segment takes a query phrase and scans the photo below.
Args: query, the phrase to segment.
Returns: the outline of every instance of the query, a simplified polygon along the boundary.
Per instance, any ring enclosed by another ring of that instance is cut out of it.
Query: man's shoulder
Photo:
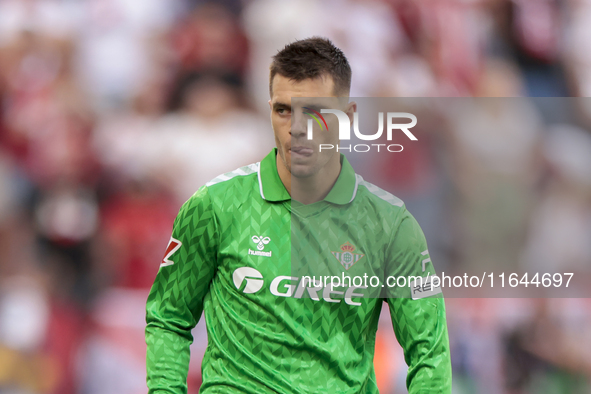
[[[410,237],[413,239],[423,238],[420,226],[414,217],[406,208],[405,204],[401,199],[379,187],[371,183],[364,180],[361,176],[357,175],[357,179],[358,187],[356,200],[359,199],[359,203],[364,207],[370,207],[364,209],[364,217],[375,224],[380,224],[376,228],[386,234],[392,235],[399,234],[403,234],[402,239],[411,239],[405,237]],[[367,227],[372,229],[372,226]],[[419,232],[422,235],[418,236]]]
[[[209,188],[209,190],[215,190],[222,189],[234,186],[238,183],[247,185],[243,182],[247,180],[248,186],[252,186],[252,180],[258,177],[260,166],[260,162],[256,162],[239,168],[230,172],[225,173],[216,177],[210,181],[206,183],[205,187]]]
[[[387,191],[363,179],[363,177],[356,173],[357,193],[356,197],[364,201],[362,202],[370,202],[380,208],[395,213],[400,213],[406,210],[404,202],[399,198]]]
[[[193,195],[185,204],[195,204],[207,199],[210,203],[222,201],[235,200],[244,196],[250,195],[253,190],[258,190],[260,162],[257,162],[220,175],[214,178],[199,189]]]

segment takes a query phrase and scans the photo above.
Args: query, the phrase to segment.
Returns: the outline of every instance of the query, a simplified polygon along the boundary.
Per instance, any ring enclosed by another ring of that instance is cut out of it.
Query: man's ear
[[[354,114],[357,110],[357,103],[353,101],[348,103],[345,111],[350,120],[350,124],[353,125],[354,118]]]
[[[272,103],[271,98],[268,102],[270,108],[272,111]]]

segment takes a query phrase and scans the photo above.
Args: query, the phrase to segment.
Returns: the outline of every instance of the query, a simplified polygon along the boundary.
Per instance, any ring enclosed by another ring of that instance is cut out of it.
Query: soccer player
[[[317,278],[307,279],[299,273],[327,273],[359,277],[378,272],[395,276],[433,274],[422,230],[400,200],[357,176],[346,158],[332,149],[318,150],[319,143],[338,145],[337,116],[325,116],[326,130],[315,126],[312,140],[307,137],[305,112],[337,107],[352,119],[357,104],[348,101],[352,69],[343,53],[328,40],[316,37],[291,43],[275,55],[270,69],[271,118],[277,146],[261,161],[222,175],[203,186],[183,205],[175,221],[172,236],[147,302],[147,381],[150,393],[185,393],[192,330],[204,311],[209,343],[202,363],[202,393],[377,393],[373,362],[377,324],[383,302],[388,302],[394,329],[408,365],[407,386],[410,393],[451,393],[451,367],[444,301],[440,294],[422,298],[406,296],[372,297],[368,283],[319,283]],[[295,104],[298,97],[304,99],[305,109]]]

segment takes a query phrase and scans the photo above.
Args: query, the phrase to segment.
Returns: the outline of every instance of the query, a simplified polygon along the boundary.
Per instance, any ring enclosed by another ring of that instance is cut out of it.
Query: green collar
[[[261,197],[267,201],[274,202],[286,201],[291,199],[291,198],[280,178],[277,169],[276,159],[277,149],[273,147],[273,150],[261,161],[258,174]],[[347,204],[353,201],[357,191],[357,180],[355,172],[345,156],[340,154],[341,166],[341,170],[336,182],[324,201],[341,205]]]

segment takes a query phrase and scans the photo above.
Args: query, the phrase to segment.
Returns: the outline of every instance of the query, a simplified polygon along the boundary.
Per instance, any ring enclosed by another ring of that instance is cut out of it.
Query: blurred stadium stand
[[[448,97],[590,97],[591,91],[591,38],[591,1],[587,0],[255,0],[0,0],[0,394],[145,394],[144,305],[180,206],[198,187],[219,174],[261,159],[274,144],[268,113],[268,67],[273,54],[291,40],[317,35],[327,36],[345,51],[353,67],[353,96]],[[515,260],[525,268],[542,264],[549,270],[575,270],[589,276],[591,266],[591,104],[584,99],[568,104],[522,101],[522,109],[491,102],[469,119],[447,118],[440,129],[426,130],[420,146],[387,164],[375,180],[405,200],[420,221],[439,261],[449,270],[468,264]],[[510,394],[590,393],[591,387],[591,300],[585,299],[447,299],[455,393]],[[382,394],[405,393],[406,365],[386,314],[380,324],[375,363]],[[200,381],[200,360],[207,344],[203,320],[196,329],[189,379],[190,393],[197,393]],[[487,125],[475,135],[473,122]]]

